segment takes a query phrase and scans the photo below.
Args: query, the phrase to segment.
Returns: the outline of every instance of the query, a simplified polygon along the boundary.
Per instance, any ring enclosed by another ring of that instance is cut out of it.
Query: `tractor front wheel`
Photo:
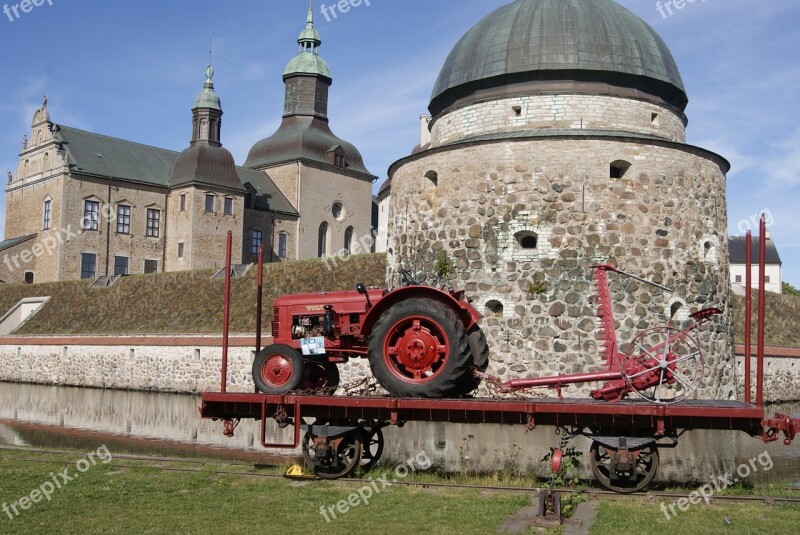
[[[254,383],[260,392],[273,395],[284,394],[297,389],[304,376],[304,365],[302,357],[298,351],[291,347],[284,345],[276,344],[265,347],[256,357],[253,364],[252,373]]]
[[[369,360],[372,371],[378,381],[390,394],[400,397],[437,398],[461,395],[471,383],[473,360],[464,326],[453,310],[438,301],[422,298],[415,298],[398,303],[385,312],[376,323],[369,342]]]

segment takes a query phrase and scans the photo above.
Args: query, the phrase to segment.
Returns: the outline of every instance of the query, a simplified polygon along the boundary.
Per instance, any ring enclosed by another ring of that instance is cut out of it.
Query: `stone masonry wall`
[[[392,177],[389,241],[389,280],[394,284],[397,267],[431,274],[436,256],[443,253],[454,265],[453,286],[465,288],[480,309],[493,299],[505,304],[502,313],[482,320],[492,353],[489,372],[504,378],[585,372],[601,369],[591,265],[608,262],[639,276],[676,290],[670,295],[613,274],[611,287],[620,344],[630,341],[639,330],[668,321],[673,303],[685,303],[693,311],[712,306],[724,309],[724,314],[696,335],[707,359],[703,397],[729,399],[735,395],[728,266],[719,259],[728,257],[725,177],[718,163],[694,150],[611,140],[551,138],[474,144],[412,158],[401,164]],[[609,163],[620,159],[632,163],[622,179],[609,179]],[[517,238],[524,235],[539,236],[536,249],[523,249]],[[565,393],[583,395],[594,386],[572,387]],[[712,240],[716,254],[708,255],[703,246]],[[433,183],[430,171],[439,178]]]
[[[495,100],[464,106],[436,119],[433,124],[431,146],[436,147],[474,135],[506,131],[546,128],[559,129],[582,129],[623,131],[651,135],[672,141],[685,142],[685,119],[672,108],[649,102],[617,97],[603,96],[553,94],[549,95],[521,96]]]

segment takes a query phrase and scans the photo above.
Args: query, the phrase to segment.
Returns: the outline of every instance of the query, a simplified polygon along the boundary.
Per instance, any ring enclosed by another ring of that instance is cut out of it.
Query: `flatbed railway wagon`
[[[418,285],[408,274],[406,287],[391,291],[366,289],[361,285],[353,292],[280,297],[274,304],[273,344],[261,348],[262,260],[258,262],[257,354],[253,367],[254,393],[227,393],[227,360],[231,238],[229,234],[220,392],[202,393],[201,417],[224,422],[224,433],[231,437],[242,418],[260,421],[260,443],[264,448],[301,449],[307,465],[320,477],[334,479],[348,476],[358,468],[369,469],[380,459],[384,444],[382,428],[413,422],[441,422],[555,427],[563,437],[585,436],[591,440],[589,463],[599,484],[609,490],[626,493],[645,489],[657,474],[660,450],[676,446],[683,431],[703,429],[738,431],[769,443],[781,438],[789,446],[800,431],[800,419],[779,414],[769,417],[763,402],[765,225],[762,218],[755,399],[751,401],[750,325],[746,320],[745,401],[695,399],[701,385],[704,363],[702,352],[692,334],[720,312],[716,308],[696,311],[688,328],[656,327],[644,331],[619,349],[614,328],[613,309],[608,290],[608,275],[631,276],[609,265],[593,266],[605,370],[593,373],[504,381],[486,374],[488,348],[476,322],[481,318],[462,293]],[[367,357],[374,375],[387,396],[339,385],[338,362]],[[561,387],[581,383],[602,383],[587,399],[563,399]],[[279,429],[291,428],[291,440],[280,442],[267,431],[267,422],[274,419]],[[557,398],[526,398],[521,393],[541,386],[556,390]],[[481,381],[498,397],[472,397]],[[555,448],[550,466],[557,472],[564,450]],[[751,283],[747,280],[746,319],[751,317]],[[334,395],[339,386],[350,391],[347,395]]]

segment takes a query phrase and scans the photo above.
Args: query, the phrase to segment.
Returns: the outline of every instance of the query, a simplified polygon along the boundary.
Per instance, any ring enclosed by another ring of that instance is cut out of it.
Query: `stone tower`
[[[298,232],[294,233],[295,245],[300,259],[330,256],[343,251],[349,251],[356,241],[362,243],[371,237],[372,182],[377,178],[366,169],[361,155],[355,146],[337,137],[330,129],[328,114],[328,94],[333,81],[329,66],[319,54],[322,39],[314,27],[313,10],[309,8],[306,26],[298,38],[299,52],[288,64],[284,72],[285,96],[283,120],[277,131],[271,136],[256,143],[250,151],[245,167],[266,172],[302,216],[298,224]]]
[[[491,13],[463,36],[445,61],[428,106],[432,116],[430,145],[392,165],[389,174],[392,184],[388,246],[391,284],[399,267],[431,274],[438,262],[453,265],[452,286],[464,287],[487,316],[482,322],[492,350],[490,373],[506,378],[599,370],[597,309],[591,277],[591,265],[605,262],[673,289],[674,293],[661,292],[621,276],[612,275],[612,295],[620,344],[628,343],[640,329],[683,319],[700,308],[715,306],[725,310],[723,318],[697,335],[706,357],[703,397],[733,398],[734,375],[727,259],[726,176],[730,164],[722,157],[685,142],[687,96],[676,64],[662,38],[640,18],[611,0],[518,0]],[[583,394],[596,385],[588,385],[569,394]]]
[[[206,71],[206,82],[193,107],[192,134],[190,146],[179,155],[171,170],[167,208],[166,271],[174,271],[215,268],[225,264],[225,235],[231,230],[235,238],[233,242],[233,263],[241,263],[245,189],[238,176],[233,156],[221,143],[221,118],[223,114],[220,99],[214,91],[213,70],[210,64]]]

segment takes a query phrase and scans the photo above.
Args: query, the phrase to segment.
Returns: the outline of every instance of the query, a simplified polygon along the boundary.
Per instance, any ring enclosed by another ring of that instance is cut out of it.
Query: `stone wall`
[[[658,105],[648,101],[608,96],[590,95],[549,94],[545,95],[519,96],[470,104],[449,112],[433,121],[431,146],[436,147],[478,134],[545,128],[558,129],[577,129],[622,131],[656,136],[671,141],[685,142],[685,117],[675,109],[665,105]]]
[[[720,260],[728,257],[724,160],[687,145],[599,135],[585,139],[562,137],[518,139],[456,145],[444,150],[430,150],[397,163],[393,176],[389,239],[389,277],[393,283],[399,266],[432,276],[436,256],[444,255],[455,267],[451,285],[464,288],[480,309],[491,299],[507,303],[501,316],[482,320],[492,352],[489,372],[507,378],[527,374],[536,376],[575,373],[601,369],[591,265],[605,262],[676,290],[668,294],[612,274],[611,290],[620,343],[629,342],[639,330],[668,322],[673,303],[685,302],[692,312],[712,305],[724,310],[724,315],[697,335],[707,358],[704,397],[729,399],[735,396],[728,265]],[[609,164],[620,159],[631,164],[621,179],[610,178]],[[529,233],[539,238],[534,248],[522,247],[518,238]],[[703,245],[711,235],[718,245],[717,255],[707,256]],[[567,395],[584,395],[590,387],[568,389]],[[428,179],[434,171],[439,180]]]
[[[764,402],[769,403],[776,403],[788,401],[795,401],[800,399],[800,357],[778,356],[765,356],[764,363]],[[744,399],[744,364],[745,360],[743,356],[737,354],[736,361],[737,387],[737,399]],[[753,357],[751,361],[751,384],[751,399],[754,403],[756,399],[756,387],[755,383],[757,360]]]

